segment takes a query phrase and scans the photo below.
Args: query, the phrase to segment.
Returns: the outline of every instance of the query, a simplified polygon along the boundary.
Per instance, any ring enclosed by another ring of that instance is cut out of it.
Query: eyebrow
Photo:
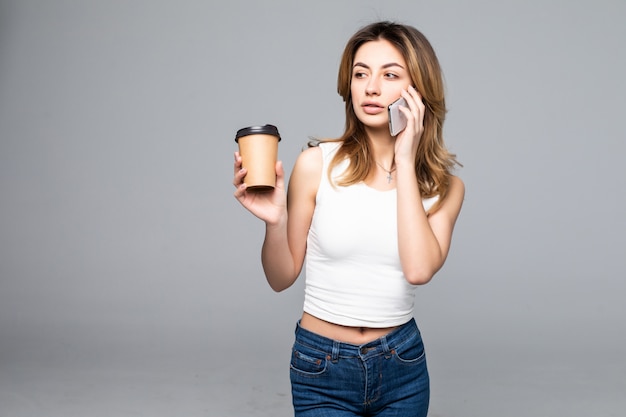
[[[404,67],[397,63],[393,62],[392,63],[384,64],[381,68],[385,69],[396,66],[401,68],[404,69]],[[360,62],[356,62],[353,66],[353,68],[358,66],[361,67],[368,69],[370,69],[370,68],[367,64]]]

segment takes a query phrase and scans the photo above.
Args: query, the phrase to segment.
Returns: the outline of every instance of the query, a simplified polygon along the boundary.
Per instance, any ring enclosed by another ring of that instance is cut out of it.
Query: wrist
[[[278,216],[274,219],[269,219],[265,221],[267,231],[280,229],[287,226],[287,219],[288,217],[286,211],[282,214]]]
[[[400,172],[415,172],[415,168],[414,161],[408,160],[404,160],[400,159],[395,161],[395,166],[397,171]]]

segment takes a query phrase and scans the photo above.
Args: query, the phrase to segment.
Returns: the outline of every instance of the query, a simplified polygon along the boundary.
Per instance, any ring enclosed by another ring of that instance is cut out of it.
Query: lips
[[[364,112],[368,114],[377,114],[385,110],[384,106],[376,102],[365,102],[360,106],[362,107]]]

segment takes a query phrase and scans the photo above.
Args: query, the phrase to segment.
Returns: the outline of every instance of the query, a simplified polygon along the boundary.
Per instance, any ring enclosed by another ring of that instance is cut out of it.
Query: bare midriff
[[[305,312],[304,311],[300,324],[302,328],[327,338],[355,345],[362,345],[377,339],[387,334],[399,326],[380,328],[358,327],[345,326],[332,323],[322,320]]]

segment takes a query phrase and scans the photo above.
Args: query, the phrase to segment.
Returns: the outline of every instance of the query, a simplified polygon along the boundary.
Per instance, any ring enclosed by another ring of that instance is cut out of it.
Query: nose
[[[376,77],[370,77],[368,80],[365,91],[367,95],[379,95],[380,91],[380,86],[378,81]]]

